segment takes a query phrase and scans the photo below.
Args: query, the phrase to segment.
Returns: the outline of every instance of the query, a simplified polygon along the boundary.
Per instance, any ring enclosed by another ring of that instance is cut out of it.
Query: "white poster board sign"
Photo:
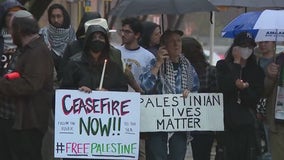
[[[190,93],[186,99],[180,94],[149,95],[141,95],[141,117],[140,132],[154,132],[167,131],[165,132],[174,131],[191,131],[195,130],[202,131],[224,131],[223,112],[223,97],[222,93]]]
[[[81,92],[76,90],[56,90],[55,123],[55,136],[54,153],[56,158],[71,158],[94,159],[138,159],[139,148],[140,108],[140,94],[132,92],[121,92],[99,91],[94,91],[90,94]]]

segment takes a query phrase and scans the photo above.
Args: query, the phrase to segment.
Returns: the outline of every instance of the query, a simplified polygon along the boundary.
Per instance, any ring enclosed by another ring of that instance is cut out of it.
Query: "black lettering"
[[[198,128],[201,128],[200,123],[199,125],[200,119],[198,118],[194,118],[194,128],[197,128],[198,125]]]
[[[178,102],[177,98],[179,97],[175,96],[172,98],[173,103],[172,104],[173,107],[177,107],[179,103]]]
[[[196,107],[195,110],[194,116],[200,116],[201,114],[200,108],[198,107]]]
[[[151,98],[148,98],[146,103],[145,108],[147,108],[149,104],[150,105],[153,107],[155,107],[152,101],[151,102]]]
[[[164,119],[160,120],[162,121],[157,120],[157,130],[159,130],[161,126],[163,128],[161,128],[163,131],[165,128]]]

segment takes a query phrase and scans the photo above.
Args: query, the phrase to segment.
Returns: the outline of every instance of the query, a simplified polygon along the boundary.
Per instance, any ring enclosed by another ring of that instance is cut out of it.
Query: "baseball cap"
[[[161,43],[164,43],[166,39],[167,39],[169,35],[173,34],[177,34],[181,36],[184,34],[182,31],[178,30],[173,30],[167,29],[162,35],[160,39]]]
[[[233,44],[237,46],[251,46],[256,47],[256,45],[255,41],[253,37],[250,33],[246,32],[242,32],[237,35],[236,36],[234,40]]]
[[[92,33],[97,32],[101,32],[105,35],[107,35],[107,31],[102,27],[99,25],[91,25],[87,28],[86,35],[86,36],[91,34]]]
[[[89,26],[94,25],[101,26],[107,33],[109,30],[108,25],[106,19],[102,18],[98,18],[90,20],[86,22],[85,22],[84,26],[85,28],[85,32],[87,31]]]

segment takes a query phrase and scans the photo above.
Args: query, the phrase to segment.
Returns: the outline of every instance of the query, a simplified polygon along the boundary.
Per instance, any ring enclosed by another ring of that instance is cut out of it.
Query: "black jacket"
[[[239,127],[243,125],[254,125],[254,118],[253,112],[255,111],[256,105],[263,91],[264,87],[264,74],[262,69],[255,63],[248,64],[243,68],[238,64],[226,62],[225,60],[218,61],[216,66],[217,72],[217,79],[220,90],[223,94],[224,98],[224,116],[225,128],[234,128]],[[239,78],[249,83],[249,87],[243,90],[236,89],[235,81]],[[237,102],[238,96],[241,100],[241,103],[239,105]]]
[[[99,87],[103,65],[104,64],[100,64],[94,65],[90,67],[89,64],[83,61],[70,61],[67,65],[64,72],[62,80],[61,87],[59,88],[72,89],[77,89],[82,86],[86,86],[94,90]],[[108,61],[106,67],[104,78],[103,88],[104,88],[111,91],[127,91],[128,88],[126,79],[120,67],[115,63],[111,61]]]

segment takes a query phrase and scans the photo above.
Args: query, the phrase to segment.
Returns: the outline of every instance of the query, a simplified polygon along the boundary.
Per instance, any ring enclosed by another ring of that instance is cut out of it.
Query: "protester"
[[[272,55],[276,60],[267,65],[265,74],[266,72],[265,83],[265,91],[266,95],[268,95],[267,99],[266,110],[267,115],[266,116],[266,124],[268,125],[269,129],[269,145],[272,157],[271,159],[274,160],[280,160],[284,159],[284,154],[283,150],[284,148],[284,144],[282,143],[284,139],[284,125],[283,118],[284,120],[283,116],[281,121],[275,118],[277,95],[277,90],[278,86],[282,85],[283,88],[283,78],[284,54],[280,53],[276,58],[275,52],[274,54],[271,53]],[[268,42],[271,43],[276,43],[274,42]]]
[[[275,51],[276,47],[275,49],[276,43],[273,41],[262,41],[258,42],[258,53],[257,57],[258,59],[258,63],[264,70],[266,73],[267,69],[266,71],[268,64],[269,64],[273,62],[273,59],[275,55]]]
[[[16,107],[15,114],[15,118],[13,126],[12,135],[13,139],[10,143],[14,152],[15,156],[17,160],[42,160],[41,151],[42,138],[47,129],[48,115],[52,105],[52,94],[53,86],[52,82],[53,74],[53,68],[54,66],[50,52],[43,40],[39,35],[39,27],[36,20],[33,18],[32,14],[26,11],[20,10],[15,13],[11,21],[11,33],[14,44],[18,46],[19,55],[18,53],[15,64],[15,71],[0,78],[0,94],[3,96],[7,96],[12,99]]]
[[[76,34],[78,39],[72,42],[66,47],[63,57],[63,61],[62,65],[64,65],[60,68],[64,68],[64,66],[70,59],[79,58],[79,60],[82,55],[83,45],[85,37],[85,28],[86,28],[91,25],[99,25],[104,28],[108,33],[109,31],[108,25],[106,19],[102,18],[98,18],[94,17],[99,15],[94,13],[93,14],[87,13],[83,15],[83,16],[77,31]],[[110,50],[109,55],[111,59],[121,67],[121,70],[123,67],[121,58],[121,54],[119,50],[110,45]],[[82,33],[82,30],[84,30],[84,33]]]
[[[21,10],[25,10],[24,6],[23,6],[17,1],[4,1],[6,2],[2,2],[0,6],[1,13],[0,30],[1,30],[0,37],[0,52],[1,57],[0,74],[5,74],[6,69],[10,59],[11,59],[12,54],[16,51],[17,46],[13,44],[12,39],[10,32],[10,20],[13,14],[17,11]]]
[[[14,65],[11,61],[11,57],[15,54],[17,46],[13,42],[11,34],[10,35],[11,29],[10,22],[11,18],[16,11],[25,9],[19,2],[15,1],[6,1],[1,3],[0,8],[1,6],[1,13],[2,17],[0,23],[1,23],[0,44],[1,48],[0,53],[1,60],[0,71],[1,77],[7,73],[14,71]],[[14,119],[15,113],[15,106],[12,99],[6,96],[2,95],[0,99],[0,129],[1,127],[0,134],[0,154],[2,159],[8,160],[12,160],[13,155],[12,150],[10,146],[11,140],[13,139],[11,131]]]
[[[224,120],[225,130],[222,135],[223,147],[223,159],[228,160],[256,160],[257,156],[256,131],[256,114],[255,116],[256,105],[263,91],[264,86],[264,74],[262,70],[258,65],[253,51],[256,44],[250,33],[242,32],[236,36],[233,43],[227,52],[225,59],[218,61],[216,66],[217,72],[217,81],[224,98]]]
[[[217,84],[215,67],[211,65],[208,63],[204,54],[202,45],[195,39],[191,37],[183,37],[182,40],[182,52],[192,65],[196,71],[197,72],[200,83],[200,87],[198,91],[200,93],[213,93],[218,91]],[[191,142],[193,157],[194,160],[210,160],[212,144],[213,144],[214,136],[214,132],[212,131],[192,131],[194,132],[190,132],[193,139]]]
[[[159,25],[155,23],[148,21],[142,23],[143,27],[142,36],[141,34],[141,39],[139,40],[139,44],[146,49],[152,53],[153,53],[155,57],[158,50],[160,41],[161,34],[161,30]]]
[[[128,80],[128,83],[130,87],[129,91],[133,91],[142,93],[145,92],[141,89],[139,81],[139,76],[145,71],[147,66],[154,57],[154,55],[150,52],[140,46],[138,42],[141,36],[143,27],[142,26],[141,22],[136,18],[127,18],[122,20],[122,27],[120,31],[122,41],[123,45],[118,47],[118,48],[121,52],[122,59],[124,64],[125,64],[125,73]],[[139,158],[140,160],[144,160],[146,159],[145,150],[145,145],[144,136],[140,134]]]
[[[139,77],[144,70],[145,72],[146,67],[154,57],[152,53],[140,46],[138,42],[141,36],[142,32],[142,25],[140,21],[136,18],[127,18],[123,20],[122,21],[122,28],[120,31],[121,36],[123,45],[117,48],[121,51],[121,53],[123,61],[126,66],[126,74],[128,74],[127,72],[133,73],[134,79],[129,79],[129,83],[132,88],[137,92],[143,92],[137,82],[139,82]]]
[[[61,88],[68,89],[78,89],[85,92],[89,93],[93,90],[100,90],[107,91],[105,90],[114,91],[127,91],[127,82],[123,73],[122,69],[111,59],[109,54],[110,50],[110,45],[106,29],[99,25],[91,25],[87,27],[87,29],[83,51],[81,59],[79,61],[76,59],[70,62],[64,71],[61,86]],[[99,88],[100,81],[105,60],[107,60],[106,65],[105,73],[102,88]]]
[[[261,150],[261,157],[264,159],[271,159],[271,153],[270,149],[268,132],[269,130],[269,126],[267,122],[266,116],[266,112],[267,106],[266,107],[267,98],[271,93],[271,89],[267,90],[265,89],[262,95],[262,97],[258,103],[257,108],[257,116],[259,123],[259,137],[258,135],[259,139],[258,141],[260,150]],[[264,70],[265,76],[268,76],[267,71],[268,65],[274,62],[276,55],[275,56],[276,43],[273,41],[261,41],[259,42],[258,43],[258,48],[256,49],[258,54],[256,54],[257,58],[257,61],[260,67]]]
[[[51,50],[55,66],[56,72],[59,72],[60,62],[61,64],[63,54],[67,44],[75,40],[76,38],[75,32],[71,24],[70,18],[68,13],[64,7],[60,4],[55,4],[51,5],[48,9],[48,17],[49,25],[46,26],[40,30],[40,35],[41,33],[44,37],[46,43],[50,49]]]
[[[190,63],[182,54],[182,44],[181,37],[184,33],[182,31],[174,30],[167,30],[161,37],[161,46],[158,51],[157,58],[151,61],[151,67],[148,67],[150,71],[147,71],[140,76],[141,84],[142,89],[148,94],[178,94],[182,93],[186,97],[191,92],[197,92],[199,88],[199,82],[197,74],[193,67]],[[148,133],[146,141],[146,154],[147,160],[164,160],[168,159],[173,160],[184,160],[186,152],[187,144],[187,132],[151,132],[153,133]]]

